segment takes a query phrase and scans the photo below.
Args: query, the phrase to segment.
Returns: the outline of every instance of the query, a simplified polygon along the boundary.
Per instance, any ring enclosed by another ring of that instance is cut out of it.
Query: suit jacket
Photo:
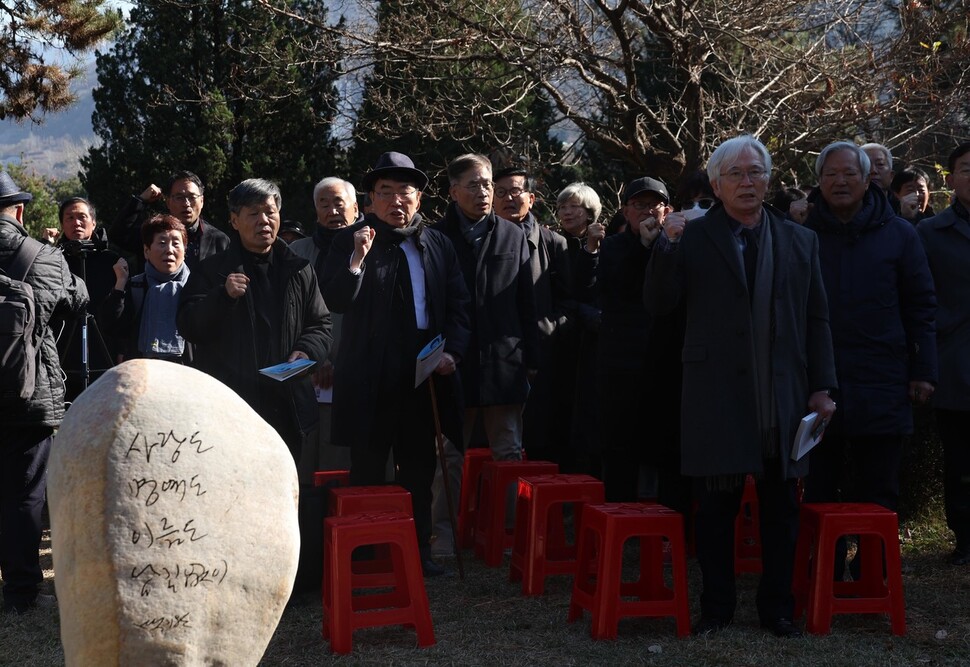
[[[299,438],[317,425],[319,413],[309,375],[282,382],[268,380],[259,374],[261,349],[269,342],[257,339],[256,304],[251,289],[241,298],[233,299],[227,295],[224,285],[228,273],[243,272],[242,245],[234,232],[229,248],[203,260],[190,274],[189,280],[181,292],[177,321],[178,330],[185,339],[195,344],[196,366],[224,383],[237,393],[256,411],[274,426],[293,451],[297,451]],[[279,238],[271,249],[274,262],[278,262],[282,278],[280,337],[277,344],[281,356],[272,363],[283,363],[293,351],[303,351],[310,359],[320,362],[327,358],[332,341],[330,314],[321,296],[314,271],[306,260],[292,253]],[[272,404],[284,403],[289,408],[280,423],[273,423],[270,411]]]
[[[349,261],[354,251],[354,233],[363,227],[374,224],[374,217],[368,216],[361,221],[339,232],[334,238],[324,265],[323,293],[329,307],[342,314],[343,340],[334,370],[332,438],[335,444],[344,446],[367,445],[380,401],[389,394],[384,368],[389,362],[385,357],[394,340],[403,334],[392,326],[390,297],[394,266],[390,261],[389,244],[377,237],[365,259],[362,273],[354,275],[349,269]],[[469,296],[462,278],[453,246],[444,235],[424,227],[414,239],[422,261],[429,319],[428,338],[441,334],[445,339],[445,350],[460,360],[465,357],[470,337],[468,315]],[[435,376],[443,432],[454,442],[461,442],[460,380],[457,373],[449,376]],[[406,362],[413,365],[413,357]]]
[[[644,294],[648,309],[655,318],[667,317],[682,300],[686,313],[686,328],[682,353],[683,377],[681,420],[682,436],[682,473],[695,477],[763,472],[763,462],[757,402],[756,371],[752,315],[744,272],[736,242],[723,207],[718,204],[705,216],[689,223],[679,243],[655,248],[648,265]],[[799,421],[807,412],[807,402],[811,392],[837,386],[826,296],[820,270],[817,235],[783,218],[780,213],[765,206],[765,223],[772,226],[774,270],[771,301],[774,306],[770,361],[779,430],[782,472],[787,479],[808,474],[808,456],[795,463],[789,453]]]
[[[516,224],[499,217],[492,211],[488,216],[488,229],[480,252],[477,256],[462,234],[456,203],[451,202],[443,219],[431,227],[446,235],[453,243],[471,300],[471,335],[467,356],[463,358],[461,366],[465,405],[469,407],[524,403],[529,393],[527,370],[539,368],[539,331],[528,244],[524,233]]]
[[[921,221],[917,229],[927,255],[936,288],[938,308],[936,315],[936,328],[939,365],[939,382],[933,396],[933,407],[951,410],[970,411],[970,222],[962,219],[949,207],[936,216]]]

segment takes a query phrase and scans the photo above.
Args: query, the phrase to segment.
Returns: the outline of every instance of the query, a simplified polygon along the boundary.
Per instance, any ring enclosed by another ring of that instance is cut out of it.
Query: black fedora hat
[[[391,151],[384,153],[379,157],[372,170],[365,175],[362,182],[362,190],[366,192],[370,191],[376,180],[396,174],[406,175],[407,181],[413,181],[419,190],[424,190],[429,180],[427,175],[416,168],[410,157],[398,152]]]
[[[664,203],[669,203],[670,198],[666,185],[659,180],[648,177],[642,177],[632,181],[624,188],[622,202],[625,206],[632,197],[645,192],[650,192],[658,195],[663,199]]]
[[[0,171],[0,206],[7,206],[20,203],[26,203],[32,201],[33,197],[30,193],[21,190],[14,182],[10,176],[6,171]]]

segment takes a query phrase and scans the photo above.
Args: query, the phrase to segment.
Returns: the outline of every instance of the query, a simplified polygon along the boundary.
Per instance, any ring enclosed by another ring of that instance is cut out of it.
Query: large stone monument
[[[292,590],[299,555],[298,484],[293,458],[278,434],[229,388],[204,373],[166,361],[132,360],[111,369],[81,395],[68,412],[56,436],[50,461],[48,486],[56,590],[59,601],[61,633],[67,665],[257,665],[274,632]]]

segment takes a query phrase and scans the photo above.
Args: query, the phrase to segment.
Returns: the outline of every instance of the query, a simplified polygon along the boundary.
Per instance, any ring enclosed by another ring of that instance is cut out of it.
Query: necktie
[[[742,253],[749,295],[752,299],[755,284],[757,260],[757,252],[756,233],[754,229],[746,228],[742,228],[741,234],[745,241],[745,246]]]

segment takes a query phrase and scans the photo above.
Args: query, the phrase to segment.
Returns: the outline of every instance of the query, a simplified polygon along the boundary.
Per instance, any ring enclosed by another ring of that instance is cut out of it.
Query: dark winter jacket
[[[354,233],[363,227],[376,225],[374,216],[366,216],[362,221],[340,232],[333,240],[324,268],[323,294],[328,305],[334,312],[342,314],[342,344],[334,368],[334,408],[331,434],[334,443],[344,446],[367,445],[378,400],[384,400],[389,388],[381,384],[386,378],[384,371],[390,363],[385,357],[386,350],[397,347],[391,339],[402,334],[388,325],[391,320],[391,286],[395,284],[394,256],[398,251],[378,235],[364,261],[362,270],[357,276],[350,271],[349,264],[354,248]],[[444,235],[425,226],[414,238],[422,259],[429,322],[428,339],[441,334],[445,339],[445,351],[459,360],[459,369],[464,367],[470,336],[468,311],[469,298],[452,244]],[[460,388],[454,384],[459,378],[452,376],[435,376],[436,393],[440,404],[443,430],[453,442],[461,443]],[[413,366],[413,359],[407,359],[403,365]]]
[[[91,250],[81,253],[75,252],[62,235],[55,246],[63,252],[71,272],[84,281],[90,298],[87,310],[94,318],[89,320],[88,341],[88,367],[93,382],[101,372],[113,366],[118,352],[118,342],[97,318],[100,305],[113,289],[116,279],[113,267],[120,255],[109,247],[107,233],[101,226],[95,228],[91,239],[94,243]],[[68,400],[73,399],[82,388],[82,320],[78,320],[73,326],[69,326],[58,340],[58,349],[64,370],[68,375]]]
[[[861,209],[849,223],[843,224],[832,213],[818,190],[808,198],[812,204],[806,226],[818,233],[819,255],[828,301],[839,388],[837,404],[842,416],[846,435],[887,435],[912,433],[912,412],[908,397],[909,381],[937,382],[937,366],[935,324],[936,300],[933,281],[922,245],[912,224],[896,215],[885,195],[876,185],[870,185]]]
[[[934,217],[921,221],[917,228],[925,249],[934,280],[938,302],[936,325],[939,365],[939,382],[932,398],[934,407],[951,410],[970,411],[970,220],[958,216],[952,205]]]
[[[88,300],[87,287],[71,273],[61,251],[52,247],[46,247],[41,250],[26,277],[26,281],[33,289],[36,306],[35,321],[40,337],[37,343],[40,352],[35,391],[22,409],[0,414],[0,422],[5,426],[33,425],[55,427],[59,426],[65,411],[65,386],[54,338],[66,321],[73,321],[83,316]],[[0,215],[0,268],[5,269],[28,235],[23,226],[10,216]]]
[[[138,348],[141,320],[148,283],[145,273],[130,277],[124,290],[112,289],[99,308],[98,319],[105,333],[116,341],[118,353],[126,360],[146,357]],[[193,365],[193,345],[185,340],[184,350],[180,358],[172,358],[180,363]]]
[[[298,439],[318,423],[318,410],[310,378],[306,375],[283,382],[266,379],[259,374],[261,352],[270,342],[258,340],[253,289],[237,300],[230,298],[224,289],[227,274],[243,272],[243,251],[238,235],[234,234],[227,250],[204,259],[192,272],[181,293],[177,324],[180,334],[195,345],[195,365],[232,388],[277,430],[293,451]],[[284,363],[292,352],[300,350],[319,363],[326,359],[332,341],[330,315],[319,292],[315,274],[307,261],[291,252],[284,241],[277,239],[271,250],[273,263],[278,262],[282,277],[280,339],[276,343],[281,356],[270,363]],[[281,405],[288,406],[287,413],[277,417],[272,409]]]
[[[612,373],[638,373],[643,372],[650,351],[647,345],[651,320],[644,305],[643,294],[644,279],[650,252],[643,244],[638,233],[627,228],[606,238],[601,243],[594,291],[601,314],[597,371],[598,376],[607,378]]]
[[[525,403],[529,390],[527,372],[539,368],[539,334],[528,244],[524,233],[518,226],[490,212],[487,217],[487,232],[478,256],[462,234],[457,205],[452,201],[443,218],[432,227],[447,236],[454,246],[472,303],[470,311],[472,337],[461,367],[466,407]]]

